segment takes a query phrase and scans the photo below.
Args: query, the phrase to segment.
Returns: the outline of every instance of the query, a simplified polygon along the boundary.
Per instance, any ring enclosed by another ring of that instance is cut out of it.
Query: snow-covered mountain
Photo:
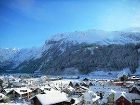
[[[54,35],[54,37],[50,40],[57,41],[61,39],[63,39],[67,41],[71,41],[80,43],[84,42],[89,43],[95,43],[103,45],[110,44],[119,44],[134,43],[138,43],[140,40],[140,31],[136,30],[138,31],[131,30],[125,31],[127,30],[121,31],[113,31],[109,32],[100,30],[89,30],[85,31],[79,31],[64,33]]]
[[[0,52],[0,62],[3,62],[1,63],[6,62],[8,61],[9,62],[14,62],[15,66],[14,64],[14,67],[17,66],[24,61],[27,61],[31,59],[40,57],[41,52],[41,48],[38,48],[34,47],[32,48],[24,49],[20,49],[12,48],[14,49],[10,48],[2,49],[1,47]]]
[[[41,70],[44,72],[51,73],[55,73],[53,72],[54,70],[56,74],[57,73],[62,70],[62,71],[69,68],[73,68],[84,71],[84,69],[88,70],[98,68],[96,67],[103,68],[111,68],[116,69],[127,68],[133,69],[137,68],[138,64],[139,55],[138,48],[135,48],[136,45],[139,46],[140,38],[140,31],[129,30],[108,32],[107,31],[97,30],[88,30],[86,31],[79,31],[71,32],[56,34],[49,40],[47,40],[43,46],[39,48],[34,47],[29,49],[23,48],[25,49],[9,49],[11,48],[4,49],[0,48],[0,69],[4,70],[5,69],[16,69],[21,70],[27,72],[32,72],[36,70]],[[125,45],[129,43],[131,43],[134,45]]]
[[[5,49],[0,48],[0,62],[2,62],[13,58],[14,56],[19,50],[14,48],[14,49],[9,48],[5,48]]]

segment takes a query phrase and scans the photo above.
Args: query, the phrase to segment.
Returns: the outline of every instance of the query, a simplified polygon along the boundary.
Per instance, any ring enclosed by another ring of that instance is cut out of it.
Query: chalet
[[[81,84],[77,83],[75,84],[75,88],[80,87],[80,85]]]
[[[32,96],[34,96],[38,94],[44,94],[44,90],[43,90],[39,88],[35,88],[37,89],[32,89]]]
[[[129,88],[129,93],[135,93],[140,95],[140,87],[135,85]]]
[[[44,90],[50,91],[53,87],[48,86],[50,85],[46,85],[44,86],[43,86],[39,89]],[[55,87],[54,86],[54,88],[55,88]]]
[[[21,98],[22,99],[29,99],[30,98],[32,94],[32,90],[27,88],[15,88],[13,89],[6,94],[7,96],[14,100],[17,99]]]
[[[115,100],[116,105],[132,105],[134,99],[135,100],[140,99],[140,96],[136,94],[131,93],[127,93],[123,92],[121,93],[115,93],[114,102]]]
[[[119,97],[116,101],[116,105],[131,105],[131,102],[123,96]]]
[[[88,78],[84,78],[83,81],[89,81],[89,79]]]
[[[81,83],[81,86],[89,87],[90,86],[86,83],[85,82]]]
[[[6,97],[4,94],[0,93],[0,103],[3,102],[4,102],[4,98]]]
[[[80,96],[88,90],[89,89],[83,86],[80,86],[76,88],[75,91],[75,95],[79,95]]]
[[[63,90],[63,91],[69,95],[70,96],[75,94],[75,89],[73,87],[69,86],[67,88]]]
[[[80,86],[80,82],[72,82],[70,81],[68,85],[69,86],[76,88]]]
[[[83,96],[84,104],[87,105],[98,105],[99,103],[98,102],[100,98],[101,97],[97,96],[97,94],[91,91],[88,91],[84,93]]]
[[[33,105],[71,105],[71,104],[66,94],[62,92],[58,91],[48,91],[47,94],[39,94],[35,96],[32,98],[31,99]]]
[[[72,86],[74,86],[72,82],[70,81],[68,86],[74,87]]]
[[[93,83],[90,81],[84,82],[86,81],[83,82],[79,85],[84,86],[90,88],[88,87],[93,86]]]
[[[89,82],[89,86],[93,86],[93,83],[91,82]]]

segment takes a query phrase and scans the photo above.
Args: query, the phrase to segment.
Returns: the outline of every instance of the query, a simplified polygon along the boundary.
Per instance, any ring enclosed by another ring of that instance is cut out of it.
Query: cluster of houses
[[[10,76],[8,77],[2,76],[1,79],[3,82],[0,89],[1,90],[0,97],[0,104],[3,103],[27,103],[27,105],[140,105],[140,78],[134,77],[134,76],[129,78],[125,81],[115,80],[98,80],[85,78],[81,79],[71,79],[49,78],[45,76],[38,78],[27,78]]]

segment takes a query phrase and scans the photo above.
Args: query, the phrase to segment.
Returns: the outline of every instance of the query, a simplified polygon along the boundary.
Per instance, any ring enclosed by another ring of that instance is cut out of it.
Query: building
[[[116,105],[131,105],[131,102],[127,99],[125,98],[127,97],[122,96],[120,97],[116,100]]]
[[[98,102],[100,98],[101,97],[97,96],[97,94],[91,91],[88,91],[84,93],[83,96],[83,100],[85,105],[98,105],[99,103]]]
[[[133,102],[134,104],[134,100],[138,100],[140,99],[140,95],[131,93],[121,92],[123,93],[115,93],[115,97],[114,98],[116,105],[132,105]],[[136,101],[136,102],[137,102],[138,101]]]
[[[135,93],[140,95],[140,87],[135,85],[129,88],[129,93]]]
[[[29,99],[32,95],[32,90],[27,88],[15,88],[13,89],[6,94],[7,96],[14,100],[21,98],[22,99]]]
[[[45,94],[39,94],[35,96],[32,98],[31,99],[33,105],[71,105],[71,104],[67,96],[67,94],[62,92],[53,90],[54,91],[49,91]]]

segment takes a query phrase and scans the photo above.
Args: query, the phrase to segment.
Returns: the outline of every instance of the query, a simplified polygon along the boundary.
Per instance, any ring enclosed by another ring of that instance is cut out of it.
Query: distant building
[[[41,77],[42,75],[41,71],[39,70],[34,71],[34,75],[33,73],[34,77]]]

